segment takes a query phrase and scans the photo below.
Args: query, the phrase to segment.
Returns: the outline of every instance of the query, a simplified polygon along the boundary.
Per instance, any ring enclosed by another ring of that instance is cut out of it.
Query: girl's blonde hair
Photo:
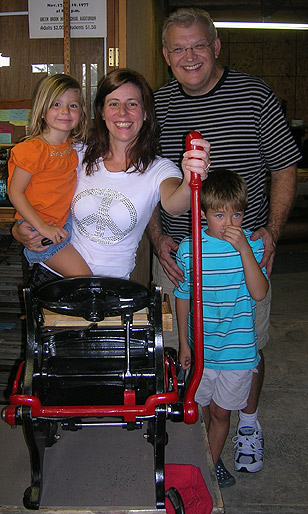
[[[65,74],[55,74],[46,77],[39,82],[37,86],[34,94],[30,127],[30,132],[27,139],[29,139],[42,134],[46,127],[45,117],[47,112],[52,106],[58,98],[62,96],[68,89],[78,90],[80,94],[80,98],[81,114],[79,123],[71,132],[70,136],[73,142],[84,141],[86,137],[87,129],[87,117],[85,105],[80,85],[77,80],[70,76]]]

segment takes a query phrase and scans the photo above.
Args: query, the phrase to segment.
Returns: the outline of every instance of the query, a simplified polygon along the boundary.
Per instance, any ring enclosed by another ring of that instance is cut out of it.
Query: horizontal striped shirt
[[[210,157],[212,170],[222,167],[238,172],[246,181],[248,189],[248,204],[243,223],[243,228],[254,230],[266,224],[268,216],[268,203],[265,191],[265,178],[268,171],[274,172],[288,167],[300,160],[301,155],[290,131],[277,99],[270,88],[261,79],[239,72],[225,68],[222,77],[211,91],[202,96],[187,96],[177,81],[173,80],[155,92],[155,107],[161,130],[160,142],[163,156],[172,160],[180,167],[185,145],[186,133],[197,129],[211,145]],[[187,213],[175,219],[162,210],[162,220],[164,232],[174,238],[177,243],[191,233],[191,214]]]
[[[202,291],[203,313],[204,348],[205,367],[216,369],[252,369],[257,365],[260,359],[257,347],[257,337],[255,323],[255,315],[256,301],[251,297],[246,285],[244,271],[240,254],[230,243],[207,235],[203,228],[202,233]],[[193,323],[193,279],[192,238],[187,236],[181,243],[177,252],[177,264],[184,272],[184,279],[174,291],[175,296],[186,299],[191,301],[191,312],[189,316],[188,327],[189,344],[193,347],[194,336]],[[262,239],[255,241],[250,240],[251,231],[244,230],[245,235],[257,261],[261,262],[264,251]]]

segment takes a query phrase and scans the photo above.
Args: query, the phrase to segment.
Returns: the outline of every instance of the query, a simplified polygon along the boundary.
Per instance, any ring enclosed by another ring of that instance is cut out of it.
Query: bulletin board
[[[3,146],[10,145],[16,143],[26,135],[26,127],[30,125],[32,99],[10,99],[8,100],[0,100],[0,145]]]

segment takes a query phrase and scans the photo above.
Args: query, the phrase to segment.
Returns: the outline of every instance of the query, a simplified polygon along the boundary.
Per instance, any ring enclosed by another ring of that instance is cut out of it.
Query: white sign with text
[[[98,0],[78,1],[70,0],[70,38],[77,38],[107,37],[107,27],[106,0]],[[32,0],[28,0],[29,22],[29,35],[30,39],[45,38],[63,38],[63,1]]]

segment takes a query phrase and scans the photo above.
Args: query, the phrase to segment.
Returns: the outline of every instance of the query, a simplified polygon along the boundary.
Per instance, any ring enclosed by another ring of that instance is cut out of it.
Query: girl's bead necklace
[[[60,144],[53,144],[47,141],[43,135],[42,133],[40,136],[40,137],[44,142],[50,146],[51,146],[52,150],[50,152],[50,156],[55,157],[61,157],[64,155],[70,154],[72,150],[72,149],[71,145],[68,145],[68,147],[61,151],[57,150],[57,147],[62,145]],[[64,144],[66,143],[61,143]]]
[[[56,147],[60,145],[62,143],[54,144],[56,143],[51,143],[48,141],[47,140],[43,135],[44,134],[40,134],[40,138],[47,144],[53,147]],[[62,144],[64,144],[63,142]]]

